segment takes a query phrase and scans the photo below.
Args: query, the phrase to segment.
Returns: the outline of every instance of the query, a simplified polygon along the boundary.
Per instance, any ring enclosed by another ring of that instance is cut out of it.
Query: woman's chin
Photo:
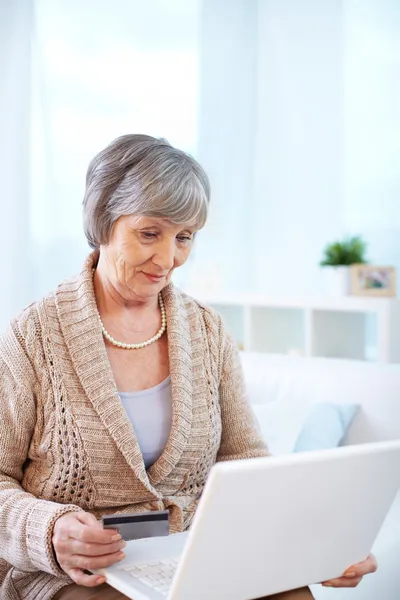
[[[165,285],[150,283],[146,285],[142,285],[135,287],[133,287],[132,290],[134,297],[142,301],[146,301],[151,299],[157,297]]]

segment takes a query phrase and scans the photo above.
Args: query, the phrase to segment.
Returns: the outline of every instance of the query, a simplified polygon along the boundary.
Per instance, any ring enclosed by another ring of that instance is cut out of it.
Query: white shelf
[[[229,294],[227,293],[205,294],[199,291],[187,291],[186,293],[208,305],[226,305],[257,306],[281,308],[296,308],[303,309],[307,308],[325,310],[345,311],[352,312],[376,312],[381,310],[385,310],[392,305],[398,305],[400,301],[392,298],[361,297],[351,296],[347,296],[342,298],[330,297],[277,297],[254,294]]]
[[[379,362],[400,362],[400,303],[398,299],[348,296],[343,298],[329,297],[278,297],[256,294],[212,294],[190,291],[190,295],[220,312],[240,347],[248,350],[278,353],[296,353],[306,356],[323,356],[370,360],[372,354]]]

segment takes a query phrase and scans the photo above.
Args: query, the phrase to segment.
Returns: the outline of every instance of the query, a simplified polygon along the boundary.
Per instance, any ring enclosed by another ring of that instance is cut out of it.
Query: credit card
[[[122,537],[126,541],[144,538],[167,536],[169,535],[169,510],[153,511],[130,514],[124,514],[104,515],[101,519],[104,529],[114,529],[118,531]]]

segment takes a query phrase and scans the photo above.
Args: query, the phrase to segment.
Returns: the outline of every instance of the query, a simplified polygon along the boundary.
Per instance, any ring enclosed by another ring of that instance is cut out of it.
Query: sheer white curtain
[[[172,143],[190,152],[203,163],[210,175],[213,191],[210,222],[198,238],[189,263],[176,273],[176,284],[189,288],[240,289],[248,272],[252,243],[248,232],[251,209],[252,161],[255,90],[257,0],[153,0],[146,2],[138,0],[2,0],[0,4],[1,84],[1,174],[3,181],[1,204],[3,235],[1,241],[1,283],[4,293],[0,301],[0,331],[17,310],[55,287],[61,279],[77,272],[88,249],[81,228],[81,207],[86,167],[92,156],[115,137],[128,132],[142,132],[165,137]]]
[[[31,103],[30,80],[30,67],[32,16],[32,5],[28,2],[5,0],[0,3],[0,179],[1,183],[0,208],[0,223],[1,227],[0,244],[0,329],[2,329],[17,307],[21,307],[29,299],[31,266],[30,263],[29,200],[30,181],[29,170],[30,107]]]
[[[1,214],[2,234],[0,238],[1,274],[0,329],[4,328],[10,317],[25,305],[54,288],[64,278],[78,271],[88,250],[82,231],[81,210],[86,167],[92,156],[117,136],[129,132],[141,132],[165,137],[172,143],[194,154],[197,150],[199,66],[199,0],[154,0],[145,3],[140,0],[68,0],[1,0],[0,5],[0,163],[2,187]]]
[[[35,174],[32,191],[33,216],[31,223],[34,248],[36,283],[34,295],[39,295],[51,289],[64,277],[78,270],[88,249],[82,233],[81,220],[81,205],[86,167],[92,156],[117,136],[129,132],[138,132],[165,137],[172,143],[192,153],[196,153],[197,137],[198,56],[198,4],[196,0],[157,0],[145,3],[140,0],[68,0],[35,0],[34,71],[34,130],[32,152]]]

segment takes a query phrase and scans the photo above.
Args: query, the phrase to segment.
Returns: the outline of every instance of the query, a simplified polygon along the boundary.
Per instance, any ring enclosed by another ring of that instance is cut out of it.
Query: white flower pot
[[[325,293],[330,296],[341,297],[346,296],[350,294],[350,266],[342,266],[332,267],[326,266],[322,268],[325,282]]]

